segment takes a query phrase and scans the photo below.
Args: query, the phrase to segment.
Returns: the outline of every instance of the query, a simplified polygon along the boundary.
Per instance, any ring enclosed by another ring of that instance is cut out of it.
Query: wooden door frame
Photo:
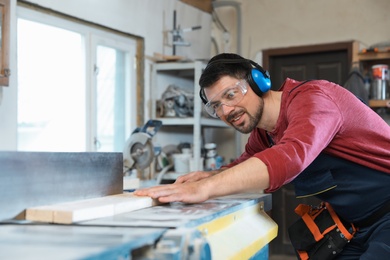
[[[262,63],[264,69],[269,70],[270,57],[281,56],[294,55],[315,53],[319,53],[335,51],[347,51],[349,66],[350,68],[354,62],[358,61],[358,50],[359,46],[357,41],[347,41],[345,42],[341,42],[321,44],[309,45],[304,46],[288,47],[280,48],[266,49],[262,51],[263,57]]]

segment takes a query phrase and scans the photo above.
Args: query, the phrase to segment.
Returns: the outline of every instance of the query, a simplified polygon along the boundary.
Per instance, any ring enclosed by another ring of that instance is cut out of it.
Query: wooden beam
[[[153,206],[159,204],[156,200],[154,200],[149,197],[144,197],[136,196],[131,193],[124,193],[115,195],[77,201],[29,208],[26,211],[26,220],[51,223],[65,224],[69,224],[77,222],[84,221],[111,216]]]

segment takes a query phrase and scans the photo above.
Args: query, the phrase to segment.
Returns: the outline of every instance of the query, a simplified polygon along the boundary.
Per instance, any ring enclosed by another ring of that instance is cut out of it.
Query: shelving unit
[[[360,64],[361,64],[364,71],[366,73],[370,71],[372,66],[376,64],[386,64],[390,67],[390,52],[370,52],[368,53],[358,53],[357,57]],[[373,99],[369,100],[369,106],[373,108],[378,108],[389,107],[390,105],[390,99],[382,100],[376,100]]]
[[[205,142],[214,142],[214,140],[205,140],[208,136],[204,134],[211,129],[229,128],[222,120],[205,117],[202,112],[203,108],[203,104],[198,96],[200,89],[198,82],[202,72],[206,65],[203,61],[195,61],[193,62],[173,62],[157,63],[153,64],[152,68],[151,91],[150,95],[151,99],[151,118],[162,121],[162,127],[159,132],[155,137],[157,142],[163,147],[170,144],[178,144],[182,142],[188,142],[192,144],[193,160],[197,170],[203,170],[200,166],[201,160],[201,149]],[[162,117],[157,114],[157,100],[161,99],[163,93],[171,83],[188,91],[193,91],[194,95],[194,100],[193,109],[194,107],[193,117]],[[238,147],[238,138],[234,135],[230,135],[223,141],[233,144],[231,147]]]

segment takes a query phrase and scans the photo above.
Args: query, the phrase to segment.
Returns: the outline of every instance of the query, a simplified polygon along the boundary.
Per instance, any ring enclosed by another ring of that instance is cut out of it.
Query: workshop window
[[[18,124],[18,150],[27,151],[90,151],[121,152],[127,137],[135,127],[135,110],[136,98],[135,89],[135,59],[136,43],[134,39],[129,38],[82,24],[46,14],[23,8],[19,8],[18,13],[17,34]]]

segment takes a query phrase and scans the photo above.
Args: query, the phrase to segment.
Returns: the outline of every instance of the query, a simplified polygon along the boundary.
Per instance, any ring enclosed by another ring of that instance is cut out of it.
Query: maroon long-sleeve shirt
[[[270,177],[270,185],[266,192],[271,192],[290,182],[300,173],[322,152],[342,158],[390,174],[390,127],[379,115],[346,89],[334,83],[323,80],[314,80],[303,83],[287,78],[280,90],[283,91],[281,105],[280,114],[274,131],[268,133],[274,142],[272,148],[265,131],[257,128],[251,133],[245,148],[245,152],[227,167],[233,166],[251,157],[256,157],[263,161],[267,166]]]

